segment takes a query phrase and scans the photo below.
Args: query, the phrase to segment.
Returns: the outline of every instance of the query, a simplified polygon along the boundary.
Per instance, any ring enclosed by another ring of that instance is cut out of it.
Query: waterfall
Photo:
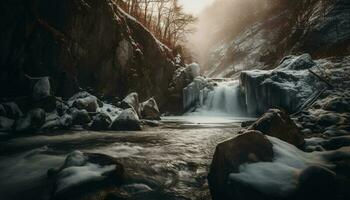
[[[196,107],[195,111],[190,114],[199,115],[228,115],[235,116],[239,117],[244,115],[244,103],[242,103],[242,97],[239,85],[239,81],[235,80],[211,80],[211,82],[216,81],[209,87],[204,87],[200,88],[196,87],[188,87],[187,91],[184,95],[185,102],[188,102],[189,99],[193,100],[196,99]],[[193,95],[197,97],[195,99]],[[191,88],[191,90],[188,89]]]

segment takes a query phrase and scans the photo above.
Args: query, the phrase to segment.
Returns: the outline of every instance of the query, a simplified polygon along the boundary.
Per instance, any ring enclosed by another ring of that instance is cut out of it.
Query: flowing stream
[[[2,200],[29,199],[49,199],[48,182],[46,178],[47,170],[53,167],[59,167],[67,154],[75,150],[80,150],[86,152],[96,152],[106,154],[117,158],[125,167],[127,173],[132,175],[131,184],[144,184],[153,190],[139,197],[135,194],[134,199],[210,199],[209,191],[206,178],[215,147],[220,142],[234,136],[240,127],[236,120],[219,118],[208,120],[192,121],[187,117],[169,117],[163,119],[164,124],[156,128],[149,128],[141,132],[72,132],[56,133],[8,139],[1,139],[0,144],[0,192]]]

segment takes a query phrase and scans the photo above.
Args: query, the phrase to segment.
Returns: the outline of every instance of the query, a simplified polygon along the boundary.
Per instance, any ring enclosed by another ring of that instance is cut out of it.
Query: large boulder
[[[111,128],[112,130],[121,131],[138,131],[142,129],[141,127],[141,123],[138,116],[134,110],[133,108],[128,108],[130,109],[123,110],[119,116],[113,121]]]
[[[85,110],[81,110],[73,109],[72,114],[73,120],[73,124],[76,125],[85,125],[91,122],[91,117],[90,117],[88,112]]]
[[[236,162],[241,158],[248,158],[245,149],[242,153],[236,144],[231,141],[237,148],[228,149],[226,155],[222,153],[218,162],[217,153],[214,156],[212,166],[214,163],[221,163],[221,168],[211,168],[209,176],[209,185],[213,199],[228,200],[232,199],[239,200],[254,200],[258,199],[271,200],[290,200],[297,199],[304,200],[315,199],[326,200],[334,198],[334,196],[340,196],[346,199],[350,196],[347,190],[342,188],[349,183],[350,174],[346,172],[350,168],[349,161],[349,148],[345,149],[340,149],[336,151],[305,153],[294,146],[277,138],[266,136],[265,139],[269,145],[269,149],[268,160],[259,160],[256,162]],[[261,140],[251,140],[249,144],[251,148],[259,144],[260,155],[268,150],[262,146]],[[213,175],[221,174],[223,176],[218,179],[213,179]],[[223,145],[219,143],[218,148]],[[253,158],[258,156],[249,156]],[[236,166],[237,163],[241,165]]]
[[[285,111],[277,109],[270,109],[261,117],[254,123],[248,128],[251,130],[256,130],[261,132],[264,134],[275,137],[294,145],[299,148],[302,148],[305,142],[303,137],[298,127]]]
[[[68,154],[62,166],[57,169],[52,169],[48,170],[48,177],[53,180],[54,184],[54,188],[52,193],[54,199],[70,199],[74,196],[76,197],[83,194],[87,190],[96,190],[104,186],[112,184],[117,185],[121,184],[124,180],[125,173],[123,165],[118,162],[115,158],[103,154],[85,153],[79,151],[75,151],[69,154]]]
[[[289,56],[283,59],[278,67],[273,70],[257,70],[243,71],[240,76],[241,85],[244,91],[247,109],[250,115],[258,115],[263,113],[273,107],[280,107],[285,109],[291,113],[296,112],[305,102],[309,98],[317,92],[323,87],[323,83],[321,82],[312,74],[307,70],[316,65],[308,54],[304,54],[299,56]]]
[[[34,101],[38,101],[46,98],[50,96],[51,94],[51,87],[49,77],[47,77],[33,78],[28,76],[29,79],[31,84],[33,84],[32,91],[32,97]]]
[[[141,116],[140,109],[140,105],[139,98],[137,93],[133,92],[134,93],[131,93],[124,98],[121,103],[121,107],[125,109],[129,108],[133,108],[136,112],[139,117]]]
[[[98,113],[97,115],[93,117],[92,123],[90,127],[93,130],[97,131],[104,130],[108,130],[111,125],[112,121],[108,114],[103,112],[102,113]]]
[[[70,105],[80,110],[85,110],[89,112],[96,112],[97,110],[97,108],[99,108],[101,103],[99,101],[96,97],[87,92],[83,91],[84,92],[80,92],[71,97],[68,101]]]
[[[13,130],[14,132],[25,133],[32,132],[40,129],[45,123],[46,118],[46,114],[45,111],[39,108],[37,108],[30,111],[24,116],[16,120],[13,126]]]
[[[141,114],[143,119],[154,120],[160,120],[160,112],[157,104],[154,98],[150,98],[150,99],[146,101],[141,104]]]
[[[272,161],[273,157],[273,151],[271,142],[261,133],[258,131],[249,131],[245,133],[234,138],[224,142],[217,145],[210,168],[208,178],[210,189],[211,195],[214,200],[220,200],[235,196],[234,192],[241,192],[232,189],[228,183],[228,177],[230,173],[235,173],[239,172],[239,168],[241,164],[248,163],[252,163],[261,161],[264,162]]]

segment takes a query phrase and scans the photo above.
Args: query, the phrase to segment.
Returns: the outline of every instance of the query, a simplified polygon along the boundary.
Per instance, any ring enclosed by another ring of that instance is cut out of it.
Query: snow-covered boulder
[[[349,169],[350,148],[344,148],[334,151],[317,152],[307,153],[300,150],[294,146],[277,138],[266,136],[273,151],[269,153],[269,160],[258,160],[255,152],[265,153],[266,149],[259,145],[255,151],[242,151],[239,149],[232,151],[237,148],[239,143],[234,140],[242,140],[243,135],[218,145],[213,159],[212,166],[220,166],[216,168],[212,167],[208,178],[211,192],[213,199],[231,199],[244,200],[267,199],[282,200],[299,199],[303,200],[316,199],[320,199],[324,200],[331,199],[335,196],[344,196],[348,197],[347,190],[339,189],[347,184],[350,179],[349,174],[343,172]],[[255,140],[249,141],[248,139],[247,145],[251,148],[262,143]],[[227,143],[231,143],[237,147],[227,146]],[[225,154],[219,152],[221,152],[228,152]]]
[[[122,108],[126,109],[129,108],[133,108],[136,112],[139,117],[141,116],[140,109],[140,105],[139,98],[137,93],[133,92],[134,93],[131,93],[124,98],[121,103]]]
[[[93,117],[92,123],[90,127],[91,129],[96,131],[103,130],[108,130],[111,125],[112,121],[108,114],[103,112],[99,113]]]
[[[200,76],[200,67],[198,63],[192,63],[186,66],[187,73],[191,75],[193,79],[199,76]]]
[[[128,108],[130,109],[123,110],[121,114],[113,121],[111,128],[112,130],[123,131],[123,130],[128,131],[136,131],[141,130],[141,123],[138,116],[134,110],[133,108]]]
[[[85,125],[91,122],[91,119],[88,112],[86,110],[82,110],[74,109],[72,110],[73,124],[76,125]]]
[[[308,70],[306,70],[316,65],[308,54],[304,54],[300,56],[288,56],[282,60],[280,65],[275,70],[259,70],[243,71],[240,77],[241,85],[244,91],[248,113],[252,115],[262,114],[270,108],[275,107],[282,107],[290,112],[294,112],[312,95],[318,92],[321,88],[323,84],[313,75]]]
[[[249,131],[230,140],[228,140],[217,145],[210,168],[208,179],[211,194],[213,199],[216,200],[226,199],[226,197],[230,196],[230,186],[228,183],[228,175],[233,172],[237,173],[241,164],[245,163],[249,163],[263,161],[272,161],[273,155],[273,151],[271,142],[259,131]]]
[[[85,92],[80,92],[71,97],[68,101],[68,104],[71,106],[75,107],[80,110],[82,110],[84,109],[89,112],[96,112],[97,108],[99,108],[101,103],[99,102],[98,98],[94,96],[89,93],[84,91]]]
[[[62,129],[67,129],[71,127],[73,123],[73,119],[71,115],[65,114],[61,116],[59,116],[55,113],[51,113],[47,115],[45,124],[41,127],[41,130],[47,131],[51,130]]]
[[[16,120],[13,126],[13,131],[23,133],[35,131],[41,128],[45,123],[46,118],[46,114],[45,111],[39,108],[37,108],[30,111],[24,116]]]
[[[297,126],[294,122],[285,111],[277,109],[270,109],[261,117],[254,123],[248,128],[251,130],[257,130],[267,135],[279,138],[280,139],[294,145],[299,148],[302,148],[305,142],[304,139]]]
[[[154,98],[150,98],[150,99],[142,103],[141,104],[141,114],[143,119],[156,120],[160,120],[160,112],[157,104]]]
[[[54,181],[54,186],[53,197],[55,198],[62,199],[71,198],[76,195],[82,194],[87,187],[97,188],[102,185],[110,183],[115,184],[121,183],[124,178],[124,167],[112,157],[103,154],[85,153],[79,151],[75,151],[67,155],[65,162],[60,168],[56,169],[50,169],[48,172],[48,177]]]

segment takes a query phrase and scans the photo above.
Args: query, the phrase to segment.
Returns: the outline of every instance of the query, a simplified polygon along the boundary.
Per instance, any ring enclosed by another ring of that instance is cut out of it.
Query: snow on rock
[[[73,119],[73,124],[76,125],[83,125],[87,124],[91,122],[91,117],[90,117],[88,112],[86,110],[82,110],[74,109],[71,111]]]
[[[84,92],[80,92],[72,96],[68,101],[69,106],[74,107],[75,107],[80,110],[84,109],[88,111],[89,112],[96,112],[97,108],[101,107],[100,106],[99,104],[100,104],[99,100],[94,96],[87,92],[83,91]]]
[[[156,120],[160,120],[160,112],[157,104],[154,98],[150,98],[150,99],[142,103],[141,104],[141,114],[143,119]]]
[[[191,74],[193,78],[195,78],[199,76],[200,76],[200,67],[198,63],[192,63],[186,66],[189,74]]]
[[[49,169],[48,174],[49,178],[53,178],[56,186],[54,192],[54,196],[64,197],[81,192],[83,192],[80,189],[87,185],[94,185],[96,187],[109,179],[116,183],[122,181],[124,173],[123,166],[119,163],[113,158],[109,156],[103,154],[99,154],[85,153],[79,151],[75,151],[67,155],[65,162],[59,169]]]
[[[136,131],[141,130],[141,124],[138,116],[133,108],[130,108],[123,110],[119,116],[113,121],[111,128],[112,130],[123,131],[123,130],[128,131]]]
[[[282,107],[290,112],[294,112],[312,95],[318,92],[322,87],[322,83],[313,75],[306,70],[316,65],[308,54],[304,54],[300,56],[289,56],[283,59],[280,65],[275,70],[262,70],[242,71],[240,78],[241,84],[244,90],[248,114],[253,115],[261,114],[270,108],[275,107]]]

